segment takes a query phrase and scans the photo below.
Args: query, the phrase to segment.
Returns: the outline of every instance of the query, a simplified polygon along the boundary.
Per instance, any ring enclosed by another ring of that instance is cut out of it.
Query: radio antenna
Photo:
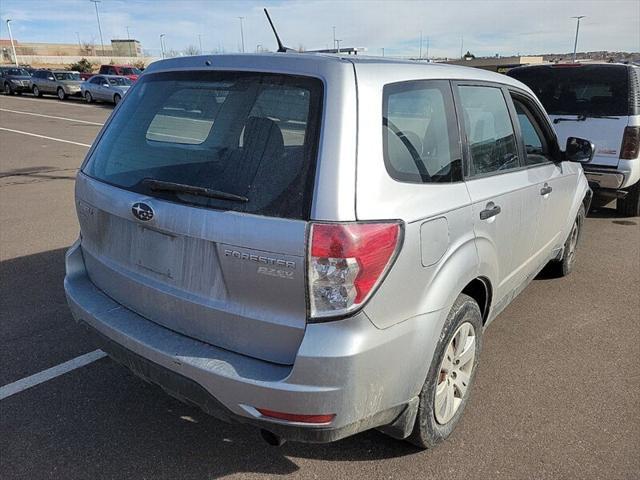
[[[264,8],[264,12],[267,18],[275,36],[277,41],[278,47],[277,53],[278,52],[284,52],[293,51],[293,49],[288,48],[283,45],[278,34],[269,14],[266,8]]]

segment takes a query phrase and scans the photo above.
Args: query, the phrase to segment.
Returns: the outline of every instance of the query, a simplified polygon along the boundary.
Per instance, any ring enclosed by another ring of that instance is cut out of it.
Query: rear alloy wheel
[[[116,106],[120,101],[121,99],[121,96],[118,94],[115,94],[113,98],[113,101]]]
[[[4,87],[4,93],[7,95],[13,95],[10,84],[7,82],[5,82]]]
[[[42,93],[37,86],[33,86],[32,92],[35,97],[42,97]]]
[[[62,101],[66,99],[67,97],[67,95],[62,88],[58,88],[57,91],[57,97]]]
[[[471,388],[477,368],[481,346],[483,322],[479,306],[475,300],[464,294],[460,294],[451,309],[445,322],[426,380],[419,397],[419,405],[413,432],[406,440],[421,448],[431,448],[446,438],[451,434],[461,417],[470,395]]]
[[[618,199],[617,202],[616,209],[619,216],[626,217],[635,217],[640,216],[640,182],[634,185],[627,190],[627,195],[622,199]]]
[[[88,92],[85,92],[85,99],[87,103],[92,103],[94,101],[92,96],[90,92],[86,91]]]
[[[585,209],[583,205],[581,205],[564,246],[563,256],[561,260],[557,262],[558,270],[558,275],[565,276],[571,273],[575,264],[577,248],[581,233],[585,217]]]

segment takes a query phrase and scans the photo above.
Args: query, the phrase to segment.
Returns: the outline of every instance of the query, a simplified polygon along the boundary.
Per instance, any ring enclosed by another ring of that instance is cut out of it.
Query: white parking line
[[[106,356],[106,353],[100,350],[95,350],[58,365],[35,374],[4,386],[0,388],[0,400],[1,400],[64,374],[87,365]]]
[[[36,137],[45,139],[59,142],[72,144],[85,147],[91,147],[91,144],[86,144],[78,142],[50,137],[33,133],[16,130],[0,127],[0,131],[5,131]]]
[[[8,99],[12,99],[21,102],[25,101],[29,102],[33,102],[40,103],[40,105],[45,105],[49,104],[52,105],[67,106],[85,108],[95,108],[94,106],[81,103],[72,100],[68,101],[62,101],[56,100],[52,97],[48,99],[25,98],[24,96],[16,97],[12,97],[4,96],[0,98]]]
[[[47,118],[62,120],[68,121],[76,123],[80,123],[99,126],[103,126],[103,123],[93,122],[63,117],[48,115],[30,112],[18,111],[4,108],[0,108],[0,111],[2,111],[16,114],[29,115]]]

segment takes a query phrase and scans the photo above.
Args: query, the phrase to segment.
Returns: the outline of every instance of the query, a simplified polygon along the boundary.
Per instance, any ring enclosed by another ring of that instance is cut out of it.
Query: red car
[[[105,75],[115,75],[124,76],[135,82],[142,73],[142,71],[134,66],[126,65],[101,65],[100,69],[98,74]],[[80,75],[83,80],[86,80],[96,74],[88,73],[81,73]]]

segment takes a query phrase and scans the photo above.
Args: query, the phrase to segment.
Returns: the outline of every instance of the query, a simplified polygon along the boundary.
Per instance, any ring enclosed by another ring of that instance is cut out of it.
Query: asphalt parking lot
[[[588,217],[575,272],[561,280],[544,272],[487,329],[476,387],[461,424],[449,440],[432,451],[422,452],[373,430],[326,446],[289,443],[277,449],[262,442],[257,431],[244,426],[225,424],[171,398],[156,387],[143,382],[106,357],[0,400],[0,479],[91,478],[184,479],[289,477],[293,478],[542,479],[640,479],[640,268],[640,219],[619,219],[612,208],[603,208]],[[90,105],[74,100],[2,96],[0,104],[0,388],[96,349],[90,337],[71,320],[62,289],[65,249],[76,239],[78,228],[73,205],[74,176],[91,142],[112,110],[110,106]]]

